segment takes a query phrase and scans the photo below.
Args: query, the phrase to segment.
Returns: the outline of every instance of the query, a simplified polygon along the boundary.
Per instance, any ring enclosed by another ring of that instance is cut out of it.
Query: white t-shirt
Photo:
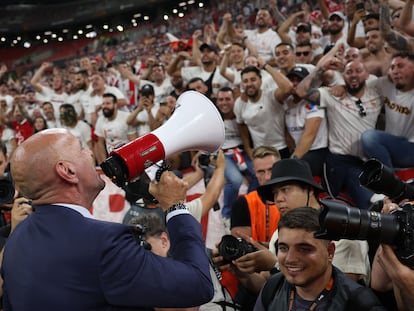
[[[279,36],[276,32],[269,28],[266,32],[260,33],[256,29],[250,30],[245,30],[244,32],[253,46],[255,46],[258,51],[259,57],[267,61],[271,59],[274,55],[275,46],[282,42]]]
[[[75,127],[61,126],[66,129],[73,135],[79,139],[83,148],[89,148],[88,143],[91,139],[91,127],[83,121],[78,121]]]
[[[302,100],[295,104],[293,96],[289,96],[284,102],[285,116],[286,127],[288,131],[294,140],[297,147],[305,129],[305,125],[308,120],[314,118],[321,118],[322,120],[318,132],[312,145],[310,150],[314,150],[322,148],[326,148],[328,145],[328,133],[327,124],[325,116],[325,109],[320,108],[316,105],[312,104],[305,100]]]
[[[169,95],[174,89],[172,85],[169,77],[166,77],[162,83],[161,85],[156,85],[154,82],[146,80],[141,80],[140,83],[140,87],[144,86],[145,84],[149,84],[153,86],[154,90],[154,102],[159,108],[159,104],[166,101],[166,99]]]
[[[128,117],[129,113],[124,111],[117,110],[117,114],[115,120],[109,120],[103,116],[98,117],[95,129],[95,134],[100,137],[103,137],[105,140],[108,153],[110,153],[114,148],[118,146],[129,142],[128,135],[135,134],[135,129],[127,125],[126,121]]]
[[[371,87],[366,87],[364,94],[361,98],[362,105],[366,112],[366,116],[362,118],[359,114],[360,109],[355,105],[358,99],[347,93],[345,98],[341,99],[337,97],[333,97],[326,88],[319,88],[320,94],[320,106],[326,108],[329,127],[328,135],[329,143],[329,150],[333,153],[337,154],[358,156],[363,159],[364,155],[360,141],[361,134],[369,129],[374,129],[376,124],[377,119],[382,107],[382,102],[379,94]]]
[[[236,121],[236,119],[226,119],[222,121],[224,121],[225,133],[225,140],[221,148],[223,149],[227,149],[236,147],[240,145],[242,145],[242,139],[241,139],[239,130],[238,125]]]
[[[87,111],[90,99],[90,95],[92,91],[92,89],[91,84],[87,90],[80,90],[73,94],[69,95],[66,102],[73,105],[78,116],[81,114],[82,110]],[[90,119],[86,121],[90,122]],[[85,113],[85,119],[86,117],[86,112]]]
[[[414,143],[414,89],[404,92],[397,90],[394,84],[386,77],[381,77],[374,81],[370,81],[369,84],[375,86],[377,91],[384,97],[385,111],[385,132],[398,136],[406,137],[409,141]]]
[[[205,81],[207,81],[211,75],[212,73],[213,72],[208,72],[204,70],[201,66],[191,66],[189,67],[182,67],[181,69],[181,73],[182,77],[186,84],[187,82],[193,78],[198,77]],[[213,76],[212,85],[213,93],[217,94],[220,88],[221,88],[225,86],[231,86],[229,81],[224,77],[220,74],[220,71],[218,65]]]
[[[138,114],[136,118],[137,121],[142,122],[146,122],[146,124],[144,125],[139,125],[137,129],[137,132],[138,136],[141,136],[150,132],[151,131],[148,121],[149,123],[149,118],[147,110],[146,111],[145,109],[138,113]],[[159,108],[158,107],[157,105],[154,105],[151,110],[152,115],[155,117]]]
[[[255,148],[262,145],[272,146],[280,150],[286,147],[285,136],[285,125],[283,105],[276,101],[274,94],[274,90],[270,91],[263,91],[261,97],[257,102],[243,101],[240,97],[236,100],[234,108],[237,123],[242,124],[246,124],[248,128]]]

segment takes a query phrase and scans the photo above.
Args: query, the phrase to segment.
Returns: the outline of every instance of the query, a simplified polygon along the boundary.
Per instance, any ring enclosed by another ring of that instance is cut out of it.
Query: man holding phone
[[[130,113],[127,119],[127,125],[133,126],[137,128],[137,133],[138,137],[148,133],[157,128],[159,125],[155,117],[159,108],[159,106],[154,103],[155,94],[153,86],[150,84],[146,84],[141,87],[139,94],[139,100],[138,104],[134,110]]]

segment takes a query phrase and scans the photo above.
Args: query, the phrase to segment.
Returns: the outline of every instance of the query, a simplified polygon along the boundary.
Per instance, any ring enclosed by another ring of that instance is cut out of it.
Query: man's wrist
[[[166,221],[167,221],[173,217],[182,214],[189,214],[188,208],[187,208],[186,204],[182,201],[173,205],[166,210]]]

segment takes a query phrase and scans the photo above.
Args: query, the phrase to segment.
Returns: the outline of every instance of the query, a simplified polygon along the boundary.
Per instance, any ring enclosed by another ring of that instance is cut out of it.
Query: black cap
[[[308,75],[309,75],[309,71],[304,67],[300,66],[297,66],[293,68],[286,76],[289,78],[294,76],[298,77],[302,80],[303,79]]]
[[[207,44],[208,43],[203,43],[199,48],[200,51],[202,51],[207,48],[208,49],[211,51],[215,52],[216,54],[217,52],[217,50],[215,46]]]
[[[145,84],[145,86],[144,84],[140,90],[140,94],[143,96],[153,95],[155,94],[153,86],[150,84]]]
[[[306,23],[301,23],[297,25],[296,32],[302,31],[305,32],[309,32],[310,34],[311,30],[311,25],[310,25]]]
[[[300,182],[312,186],[316,193],[323,192],[324,190],[321,186],[314,181],[312,174],[311,169],[309,165],[306,161],[297,159],[282,159],[273,164],[272,171],[271,180],[263,185],[258,187],[257,190],[260,197],[264,200],[270,201],[274,201],[274,197],[272,192],[272,188],[274,185],[286,182]]]

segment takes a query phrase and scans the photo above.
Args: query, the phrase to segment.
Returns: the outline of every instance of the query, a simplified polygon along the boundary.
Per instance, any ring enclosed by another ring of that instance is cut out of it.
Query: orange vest
[[[249,210],[250,214],[252,238],[257,241],[269,242],[274,232],[277,228],[280,218],[280,214],[278,209],[275,204],[263,203],[258,194],[257,191],[253,191],[245,195]]]

